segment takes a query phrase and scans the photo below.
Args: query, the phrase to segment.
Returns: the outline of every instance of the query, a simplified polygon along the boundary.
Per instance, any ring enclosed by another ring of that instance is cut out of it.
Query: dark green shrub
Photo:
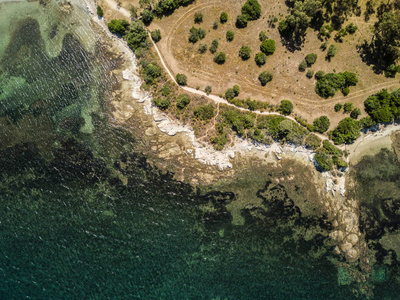
[[[334,108],[335,112],[338,112],[342,109],[343,105],[339,103],[335,104]]]
[[[138,10],[135,6],[131,5],[129,8],[129,13],[130,11],[131,18],[137,18],[137,10]]]
[[[360,109],[356,108],[352,110],[350,114],[350,117],[354,119],[358,119],[358,116],[362,114],[361,113]]]
[[[239,56],[242,60],[246,60],[250,58],[251,54],[251,52],[252,52],[250,47],[246,46],[242,46],[239,51]]]
[[[327,42],[323,42],[325,43],[322,43],[320,47],[322,50],[323,51],[325,51],[326,50],[328,46]]]
[[[210,47],[209,48],[210,52],[214,54],[217,50],[219,43],[220,42],[216,39],[214,40],[213,40]]]
[[[342,73],[329,73],[323,76],[322,78],[318,79],[315,89],[316,93],[320,96],[326,98],[331,97],[329,96],[334,96],[337,90],[342,90],[349,86],[355,85],[358,81],[356,74],[352,73],[346,71]]]
[[[328,25],[325,25],[321,26],[319,33],[320,38],[321,37],[330,38],[331,34],[334,30],[331,26],[327,24]]]
[[[140,21],[132,21],[130,25],[127,33],[125,37],[125,38],[128,44],[131,49],[135,50],[142,48],[147,48],[149,42],[147,38],[147,34],[142,22]]]
[[[216,21],[214,21],[213,26],[214,31],[215,30],[218,29],[218,22]]]
[[[207,51],[208,47],[206,44],[204,44],[200,43],[198,51],[201,53],[205,53]]]
[[[346,27],[346,31],[350,34],[354,34],[358,28],[357,26],[352,23],[348,24]]]
[[[308,70],[306,74],[306,77],[310,79],[313,77],[314,73],[314,71],[312,70]]]
[[[346,96],[349,94],[350,90],[350,88],[348,87],[344,87],[342,90],[343,95]]]
[[[242,15],[238,15],[236,21],[236,27],[240,29],[241,28],[246,28],[248,23],[248,21],[246,17]]]
[[[168,109],[169,105],[170,105],[170,101],[168,99],[162,98],[157,98],[153,100],[154,104],[159,108],[162,110],[164,110]]]
[[[194,43],[195,43],[199,40],[199,36],[198,29],[194,27],[192,27],[189,32],[189,42]]]
[[[314,159],[315,157],[315,160],[318,165],[322,170],[329,171],[333,169],[333,162],[331,157],[324,148],[321,148],[317,150]]]
[[[390,94],[385,89],[380,92],[370,96],[364,101],[365,110],[374,122],[381,123],[391,122],[395,118],[399,118],[400,114],[400,89],[395,91]]]
[[[157,30],[153,30],[151,33],[152,40],[156,43],[160,41],[161,39],[161,33],[159,29],[155,29]]]
[[[384,72],[385,76],[385,77],[394,78],[396,74],[400,72],[400,66],[398,65],[392,64],[388,66]]]
[[[270,55],[274,53],[276,48],[275,41],[271,39],[266,39],[268,40],[263,41],[260,46],[260,49],[264,54],[269,55]]]
[[[206,34],[206,33],[205,29],[201,28],[199,28],[198,31],[199,39],[201,39],[205,38]]]
[[[322,78],[325,74],[325,72],[321,70],[317,71],[315,74],[315,78],[318,80]]]
[[[293,31],[293,30],[290,26],[287,20],[285,19],[284,19],[280,21],[278,27],[278,31],[280,32],[281,36],[286,37],[290,37],[292,35]]]
[[[335,144],[350,143],[352,142],[360,136],[360,132],[358,122],[355,120],[349,117],[347,117],[339,122],[338,126],[330,133],[330,137],[332,141],[333,140]]]
[[[220,17],[220,22],[222,23],[226,23],[228,19],[228,14],[225,12],[221,12]]]
[[[329,60],[336,55],[337,51],[337,47],[335,45],[331,45],[328,50],[327,55],[327,59]]]
[[[142,13],[142,20],[145,25],[149,25],[153,20],[154,19],[154,15],[152,11],[148,9],[144,9]]]
[[[360,129],[363,129],[372,127],[376,125],[376,121],[375,123],[370,116],[366,116],[368,117],[365,117],[361,119],[360,118],[359,125]]]
[[[233,41],[234,37],[234,32],[232,31],[227,31],[226,36],[227,41],[229,42]]]
[[[212,87],[210,86],[206,86],[205,89],[205,91],[207,95],[211,94],[212,91]]]
[[[265,32],[266,31],[261,31],[259,34],[259,40],[262,42],[268,39],[268,37]]]
[[[265,72],[265,71],[261,73],[258,78],[262,86],[264,86],[273,79],[273,75],[269,72]]]
[[[306,63],[307,61],[308,66],[309,66],[313,65],[316,61],[317,59],[317,55],[313,53],[309,53],[311,54],[307,54],[305,58]]]
[[[129,26],[129,24],[126,20],[120,19],[113,19],[115,20],[111,20],[107,25],[110,31],[111,32],[115,34],[125,35],[126,31]]]
[[[165,84],[162,89],[161,92],[163,96],[169,96],[171,92],[171,90],[168,84]]]
[[[249,20],[256,20],[260,18],[261,12],[261,7],[257,0],[247,0],[245,4],[243,5],[241,11],[243,16],[244,15]]]
[[[261,66],[265,64],[266,62],[267,57],[264,53],[260,52],[255,55],[255,61],[258,66]]]
[[[182,95],[179,95],[177,99],[177,103],[176,105],[178,109],[183,109],[190,103],[190,99],[188,95],[184,94],[180,94]]]
[[[307,63],[306,61],[302,61],[299,65],[298,70],[299,68],[299,71],[303,72],[305,71],[307,67]]]
[[[203,14],[199,12],[196,12],[194,16],[194,23],[199,24],[203,22]]]
[[[344,37],[348,34],[346,30],[342,28],[343,29],[341,29],[337,32],[335,36],[335,40],[339,42],[343,42],[343,37]]]
[[[104,14],[104,13],[101,7],[99,6],[97,6],[97,13],[98,17],[102,18]]]
[[[236,98],[236,94],[233,88],[228,88],[226,92],[225,93],[225,98],[228,100],[230,100],[234,98],[235,96]]]
[[[144,79],[147,84],[151,84],[157,78],[161,76],[161,69],[154,63],[149,63],[143,68],[144,74]]]
[[[224,52],[217,52],[214,57],[214,62],[218,63],[216,64],[221,64],[225,63],[226,59],[226,56]]]
[[[323,143],[323,147],[327,152],[329,154],[337,157],[341,157],[343,156],[343,152],[338,148],[335,146],[329,141],[328,140],[324,140]]]
[[[179,74],[179,72],[176,76],[176,80],[178,84],[183,86],[187,84],[187,79],[186,75],[182,74]]]
[[[314,120],[313,125],[314,127],[314,131],[318,132],[323,133],[329,129],[330,123],[329,118],[326,116],[322,116]]]
[[[240,86],[236,84],[233,86],[234,94],[235,92],[235,97],[237,97],[240,93]]]
[[[344,112],[347,113],[351,112],[353,109],[353,103],[348,103],[350,102],[346,103],[345,103],[343,107],[344,108]]]
[[[293,109],[293,104],[288,100],[282,100],[280,105],[279,110],[283,115],[290,115],[292,113]]]

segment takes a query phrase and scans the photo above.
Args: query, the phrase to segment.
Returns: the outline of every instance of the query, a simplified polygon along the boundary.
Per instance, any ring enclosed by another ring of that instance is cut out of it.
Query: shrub
[[[342,109],[343,105],[339,103],[335,104],[334,108],[335,112],[338,112]]]
[[[236,84],[233,86],[233,90],[235,94],[235,98],[236,97],[240,94],[240,86]]]
[[[213,26],[214,31],[215,30],[218,29],[218,22],[216,21],[214,21]]]
[[[293,30],[286,19],[284,19],[280,21],[278,27],[278,31],[280,32],[281,36],[286,37],[290,37],[292,35],[293,31]]]
[[[392,64],[388,66],[384,72],[385,76],[385,77],[394,78],[396,74],[400,72],[400,66],[393,64]]]
[[[214,62],[218,63],[216,64],[221,64],[225,63],[226,59],[226,56],[224,52],[217,52],[214,57]]]
[[[350,34],[354,34],[358,28],[357,26],[352,23],[348,24],[346,27],[346,31]]]
[[[320,96],[326,98],[331,97],[329,96],[334,96],[337,90],[342,90],[351,85],[355,85],[358,81],[356,74],[352,73],[346,71],[342,73],[329,73],[325,75],[317,81],[315,88],[316,93]]]
[[[364,101],[365,110],[374,122],[381,123],[391,122],[394,118],[398,118],[400,115],[400,89],[397,90],[390,94],[385,89],[380,92],[376,94],[370,96]]]
[[[303,72],[305,71],[307,67],[307,63],[306,61],[302,61],[299,65],[298,70],[299,68],[299,71]]]
[[[325,51],[326,50],[328,46],[327,42],[323,42],[325,43],[322,43],[320,47],[322,50],[323,51]]]
[[[260,49],[264,54],[269,55],[273,54],[276,48],[275,41],[271,39],[266,39],[268,40],[263,41],[260,46]]]
[[[159,29],[155,29],[157,30],[153,30],[151,33],[152,40],[156,43],[160,41],[161,39],[161,33]]]
[[[162,110],[164,110],[168,109],[169,105],[170,105],[170,101],[168,99],[162,98],[157,98],[153,100],[154,104],[159,108]]]
[[[97,13],[98,17],[102,18],[104,14],[104,13],[101,7],[99,6],[97,6]]]
[[[188,95],[184,94],[180,94],[182,95],[179,95],[177,99],[177,103],[176,105],[178,109],[183,109],[190,103],[190,99]]]
[[[247,0],[245,4],[243,5],[241,9],[242,15],[247,16],[245,17],[249,20],[256,20],[260,18],[261,14],[261,7],[257,0]]]
[[[343,109],[344,107],[344,112],[347,113],[349,113],[353,108],[353,103],[348,103],[350,102],[346,103],[345,102]]]
[[[258,66],[261,66],[265,64],[267,58],[265,54],[261,52],[260,52],[255,55],[255,61]]]
[[[204,29],[200,28],[198,29],[194,27],[192,27],[189,32],[189,42],[194,43],[195,43],[201,39],[205,38],[206,32]]]
[[[211,94],[212,91],[212,87],[210,86],[206,86],[205,89],[205,91],[207,95]]]
[[[247,46],[242,46],[239,51],[239,56],[242,60],[246,60],[250,58],[251,54],[251,48]]]
[[[362,114],[361,113],[360,109],[356,108],[352,110],[350,114],[350,117],[354,119],[358,119],[358,116]]]
[[[268,37],[265,32],[266,31],[261,31],[259,34],[259,40],[262,42],[268,39]]]
[[[335,45],[331,45],[328,50],[327,55],[327,59],[329,60],[336,55],[337,51],[337,47]]]
[[[232,31],[227,31],[226,36],[227,41],[229,42],[233,41],[234,37],[234,32]]]
[[[142,13],[142,20],[145,25],[149,25],[153,20],[154,19],[154,15],[152,11],[148,9],[144,9]]]
[[[139,50],[140,48],[144,48],[148,46],[148,43],[147,34],[142,22],[140,21],[134,21],[130,24],[128,33],[126,34],[125,38],[130,48],[134,50]],[[139,51],[135,51],[136,54]]]
[[[314,73],[314,71],[312,70],[308,70],[306,74],[307,78],[311,79],[313,77]]]
[[[143,70],[144,72],[144,79],[147,84],[151,84],[157,78],[161,76],[161,69],[154,63],[150,63],[146,65]]]
[[[242,15],[238,15],[236,21],[236,27],[240,29],[241,28],[246,28],[248,23],[248,21],[246,17]]]
[[[327,38],[330,38],[331,34],[334,30],[331,26],[327,24],[328,25],[325,25],[321,26],[319,33],[319,35]]]
[[[231,100],[232,99],[236,96],[235,92],[233,88],[228,88],[226,92],[225,93],[225,97],[227,100]]]
[[[322,116],[314,120],[313,124],[314,128],[314,131],[321,133],[323,133],[329,129],[330,123],[329,118],[326,116]]]
[[[361,119],[360,118],[359,125],[360,129],[370,128],[371,127],[376,125],[376,121],[375,123],[370,116],[366,116],[368,117],[365,117]]]
[[[305,146],[309,149],[314,150],[318,149],[321,145],[321,139],[316,135],[312,133],[311,133],[306,137],[305,142]]]
[[[348,87],[344,87],[342,90],[343,95],[346,96],[349,94],[350,90],[350,88]]]
[[[344,37],[348,34],[346,30],[342,28],[343,29],[341,29],[337,32],[335,36],[335,40],[339,42],[343,42],[343,37]]]
[[[269,72],[265,72],[265,71],[261,73],[258,78],[262,86],[264,86],[273,79],[273,75]]]
[[[318,80],[322,78],[325,74],[325,72],[321,70],[317,71],[315,74],[315,78]]]
[[[290,115],[292,113],[293,109],[293,104],[288,100],[282,100],[279,108],[280,112],[284,115]]]
[[[219,43],[220,42],[216,39],[214,40],[213,40],[210,47],[209,48],[210,52],[214,54],[217,50]]]
[[[208,47],[206,44],[204,44],[200,43],[198,51],[201,53],[205,53],[207,51]]]
[[[115,20],[111,20],[107,25],[110,31],[111,32],[115,34],[125,35],[126,31],[129,26],[129,24],[126,20],[120,19],[113,19]]]
[[[176,76],[176,80],[178,84],[183,86],[187,84],[187,79],[186,75],[182,74],[179,74],[179,72]]]
[[[317,57],[317,55],[313,53],[309,53],[311,54],[307,54],[305,58],[306,63],[307,61],[308,66],[309,66],[313,65],[316,61]]]
[[[350,143],[352,142],[360,136],[359,126],[357,121],[349,117],[347,117],[339,122],[338,126],[330,133],[330,137],[334,142],[335,144]]]
[[[328,171],[332,170],[333,166],[333,162],[331,157],[324,148],[319,148],[321,149],[318,149],[314,157],[316,162],[320,168],[326,171]]]
[[[129,13],[130,11],[131,18],[137,18],[137,8],[135,6],[131,5],[129,8]]]
[[[221,12],[220,17],[220,22],[222,23],[226,23],[228,19],[228,14],[225,12]]]
[[[215,114],[213,104],[207,104],[209,105],[200,106],[195,108],[194,110],[194,114],[196,118],[200,118],[202,120],[209,120],[213,118]]]
[[[203,22],[203,14],[199,12],[196,12],[194,15],[194,23],[199,24]]]

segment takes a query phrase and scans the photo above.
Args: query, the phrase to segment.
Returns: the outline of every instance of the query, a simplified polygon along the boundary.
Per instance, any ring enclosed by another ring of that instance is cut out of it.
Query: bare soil
[[[171,15],[154,21],[150,26],[149,30],[160,29],[162,36],[161,41],[157,44],[167,65],[174,74],[183,73],[187,75],[189,86],[203,89],[208,85],[212,86],[214,94],[224,93],[226,89],[238,83],[241,88],[240,98],[251,98],[277,104],[284,99],[290,99],[295,106],[294,113],[302,116],[310,121],[322,115],[326,115],[331,119],[331,129],[345,116],[341,113],[335,113],[333,109],[334,104],[338,103],[353,102],[354,106],[362,109],[364,100],[370,95],[384,88],[393,89],[400,87],[399,79],[385,78],[383,74],[375,74],[372,67],[363,62],[357,48],[364,40],[370,41],[372,34],[371,29],[375,21],[373,15],[368,22],[364,21],[363,13],[358,17],[354,16],[350,17],[346,24],[352,22],[358,26],[356,33],[345,37],[343,43],[334,42],[334,32],[328,41],[328,45],[334,44],[339,48],[336,56],[329,62],[325,60],[326,53],[320,49],[321,41],[312,29],[308,29],[305,41],[300,50],[290,51],[282,44],[280,35],[277,29],[269,26],[268,21],[271,15],[277,16],[280,21],[288,12],[284,0],[272,1],[260,1],[262,8],[262,17],[258,20],[249,22],[247,28],[238,30],[235,26],[236,16],[239,14],[244,1],[227,0],[223,1],[197,0],[194,4],[180,8]],[[350,71],[356,73],[359,79],[357,86],[351,88],[349,96],[343,96],[339,91],[334,98],[324,99],[318,96],[314,91],[316,79],[307,79],[304,72],[299,72],[298,67],[300,63],[308,53],[316,53],[318,58],[315,64],[310,69],[315,71],[335,72]],[[264,30],[268,36],[276,41],[277,48],[274,54],[268,57],[266,65],[259,67],[255,64],[254,57],[260,50],[259,32]],[[206,43],[209,47],[213,39],[219,39],[218,51],[224,51],[227,55],[227,60],[225,64],[219,65],[213,62],[213,55],[208,51],[202,55],[197,51],[200,43]],[[204,28],[207,32],[206,37],[195,44],[189,43],[188,39],[189,31],[192,26]],[[258,75],[263,71],[269,71],[274,75],[274,79],[263,88],[258,81]],[[244,62],[237,54],[242,45],[248,45],[252,50],[251,58]],[[213,21],[219,21],[219,16],[222,11],[228,12],[229,18],[226,24],[219,24],[216,30],[212,29]],[[203,13],[203,23],[194,25],[194,15],[197,11]],[[225,36],[228,30],[234,31],[235,37],[232,42],[227,42]],[[129,7],[135,1],[126,1],[122,0],[120,5]]]

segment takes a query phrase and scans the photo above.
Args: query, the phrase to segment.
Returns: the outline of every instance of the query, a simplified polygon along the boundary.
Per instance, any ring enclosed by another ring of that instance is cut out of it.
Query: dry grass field
[[[361,6],[361,16],[352,15],[344,24],[353,23],[359,28],[353,35],[347,35],[341,43],[334,41],[335,31],[327,41],[328,45],[335,44],[338,49],[336,56],[329,62],[325,60],[326,52],[321,50],[322,41],[318,39],[317,32],[309,28],[303,44],[299,50],[290,51],[282,42],[277,26],[270,26],[268,20],[274,15],[280,20],[289,13],[284,0],[259,0],[263,11],[259,20],[249,22],[247,28],[239,29],[235,26],[236,16],[241,13],[241,7],[245,1],[229,0],[220,1],[198,0],[193,4],[177,9],[174,13],[161,19],[155,19],[149,27],[150,30],[161,29],[162,40],[157,44],[169,68],[174,74],[183,73],[187,75],[189,87],[199,87],[203,90],[208,85],[212,86],[213,94],[223,93],[237,83],[241,88],[240,98],[250,98],[276,104],[286,98],[294,103],[294,112],[311,122],[316,117],[327,115],[331,121],[331,130],[344,117],[343,113],[335,113],[333,107],[337,103],[351,102],[363,111],[363,102],[370,95],[384,88],[391,90],[400,87],[399,79],[387,78],[382,74],[376,74],[370,65],[363,62],[357,47],[366,40],[370,42],[372,35],[372,27],[376,20],[373,14],[366,23],[363,16],[364,8],[363,1],[358,2]],[[316,72],[322,69],[325,73],[349,71],[357,74],[359,81],[356,87],[351,87],[349,95],[343,96],[340,90],[333,98],[323,99],[314,92],[316,80],[306,78],[306,72],[310,69]],[[268,57],[265,65],[259,68],[254,61],[254,55],[260,51],[259,31],[265,31],[268,37],[275,40],[277,48],[274,54]],[[200,42],[210,46],[214,38],[219,40],[218,51],[226,52],[227,60],[222,66],[213,61],[214,54],[207,50],[203,55],[198,50]],[[304,73],[298,70],[299,64],[309,52],[319,55],[316,63]],[[188,42],[189,31],[192,26],[206,30],[206,37],[195,44]],[[275,78],[262,88],[257,76],[264,71],[271,72]],[[252,49],[251,58],[244,61],[237,55],[241,45],[247,45]],[[139,7],[138,0],[120,0],[121,7],[128,9],[132,5]],[[197,11],[203,14],[203,23],[194,24],[194,15]],[[219,16],[222,11],[226,11],[229,17],[225,24],[219,23]],[[229,29],[236,34],[232,42],[226,41],[226,33]],[[105,15],[105,19],[124,18],[114,11],[112,15]],[[115,0],[101,0],[100,4],[106,6],[116,2]],[[214,21],[218,21],[218,28],[213,30]]]

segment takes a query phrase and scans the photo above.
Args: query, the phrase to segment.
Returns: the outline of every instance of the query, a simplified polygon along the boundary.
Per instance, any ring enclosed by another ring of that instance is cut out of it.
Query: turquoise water
[[[108,125],[107,93],[116,83],[109,73],[117,64],[101,46],[88,24],[88,16],[77,7],[70,13],[61,13],[57,1],[13,2],[0,4],[0,261],[0,299],[226,299],[351,299],[362,294],[355,283],[341,284],[347,273],[336,266],[340,259],[334,255],[327,235],[332,225],[323,217],[304,217],[282,185],[276,185],[266,176],[264,184],[255,187],[261,206],[241,209],[244,225],[233,225],[227,206],[237,198],[233,192],[202,191],[172,179],[171,175],[151,166],[143,155],[135,150],[137,141],[128,131]],[[383,278],[375,289],[396,296],[394,283],[385,292],[382,288]],[[376,269],[377,278],[383,277],[382,269]],[[120,182],[121,174],[127,178],[127,185]]]

